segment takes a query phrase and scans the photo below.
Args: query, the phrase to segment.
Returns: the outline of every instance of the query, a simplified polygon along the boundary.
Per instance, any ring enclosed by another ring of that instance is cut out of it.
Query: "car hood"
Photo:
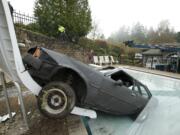
[[[90,81],[97,85],[101,83],[101,82],[104,77],[104,75],[95,69],[91,67],[88,65],[76,60],[77,59],[72,58],[60,53],[43,48],[41,49],[46,52],[59,66],[63,66],[64,67],[69,68],[77,72],[86,82]],[[96,79],[93,78],[96,76]]]

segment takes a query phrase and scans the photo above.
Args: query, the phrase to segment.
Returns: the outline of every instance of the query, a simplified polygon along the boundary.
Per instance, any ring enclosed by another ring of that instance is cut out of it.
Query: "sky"
[[[152,26],[152,27],[156,28],[158,24],[161,20],[169,20],[170,23],[172,27],[174,27],[175,31],[180,31],[180,19],[179,15],[180,11],[179,4],[180,6],[180,1],[178,0],[89,0],[89,4],[91,9],[93,21],[95,21],[98,25],[101,31],[105,36],[106,38],[112,34],[114,32],[118,31],[119,28],[124,25],[127,26],[131,26],[136,23],[139,22],[148,28]],[[9,0],[13,6],[16,11],[20,11],[27,14],[33,15],[33,9],[35,0]]]

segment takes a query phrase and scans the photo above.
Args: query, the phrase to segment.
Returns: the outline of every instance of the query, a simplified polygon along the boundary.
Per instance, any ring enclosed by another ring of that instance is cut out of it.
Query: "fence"
[[[32,23],[36,23],[37,19],[36,17],[28,16],[30,15],[23,14],[19,12],[19,13],[14,11],[13,14],[13,19],[14,23],[20,23],[26,25]]]

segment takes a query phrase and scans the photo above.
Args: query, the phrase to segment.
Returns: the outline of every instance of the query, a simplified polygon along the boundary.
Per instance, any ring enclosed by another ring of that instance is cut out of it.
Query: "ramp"
[[[16,37],[13,23],[9,8],[8,4],[6,0],[1,0],[0,3],[0,67],[13,81],[24,84],[24,85],[36,95],[38,95],[38,94],[41,89],[41,87],[36,83],[25,69],[24,65],[23,64],[21,55],[19,50],[17,41]]]

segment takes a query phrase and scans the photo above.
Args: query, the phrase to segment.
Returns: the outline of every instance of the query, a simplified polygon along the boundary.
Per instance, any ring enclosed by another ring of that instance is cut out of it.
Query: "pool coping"
[[[156,70],[153,70],[140,67],[126,66],[119,65],[118,67],[119,67],[123,68],[137,71],[151,74],[158,75],[171,78],[180,80],[180,74],[168,72]]]

